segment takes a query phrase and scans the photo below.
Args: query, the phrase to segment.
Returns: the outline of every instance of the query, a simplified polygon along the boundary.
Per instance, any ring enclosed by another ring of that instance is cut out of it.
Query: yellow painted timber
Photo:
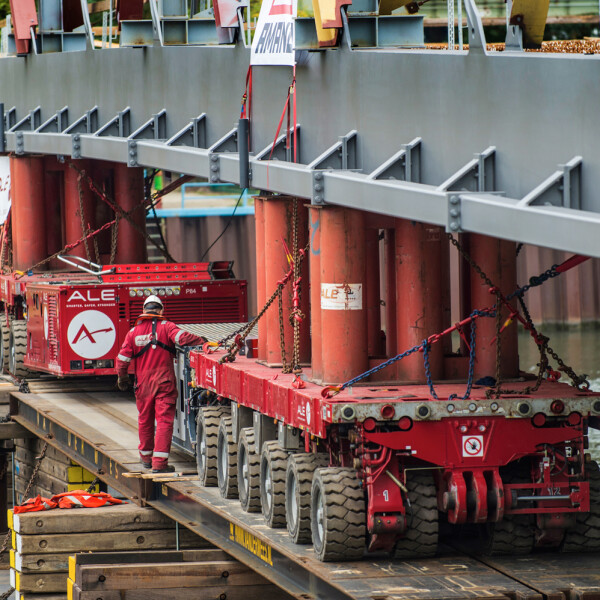
[[[393,11],[405,6],[414,0],[380,0],[379,9],[379,15],[391,15]]]
[[[15,557],[16,555],[15,551],[11,549],[10,552],[10,563],[9,563],[11,568],[16,569],[16,562]]]
[[[313,8],[315,24],[319,47],[330,47],[336,45],[339,33],[338,29],[334,28],[324,29],[322,20],[320,4],[324,2],[329,2],[332,0],[313,0]]]
[[[70,555],[72,556],[69,556],[69,579],[75,581],[76,579],[76,558],[74,555]]]
[[[69,577],[67,580],[67,600],[73,600],[74,597],[73,590],[75,584],[74,580]]]
[[[8,528],[12,530],[13,528],[14,530],[13,521],[13,514],[14,514],[12,509],[8,509],[7,514],[7,518]]]
[[[514,25],[519,25],[523,31],[523,38],[524,46],[528,48],[541,46],[549,8],[549,0],[514,0],[511,13],[510,23]]]

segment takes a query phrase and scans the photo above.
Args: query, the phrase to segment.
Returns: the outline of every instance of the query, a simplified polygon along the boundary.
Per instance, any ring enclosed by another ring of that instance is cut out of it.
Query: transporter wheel
[[[8,358],[9,366],[9,372],[15,377],[20,378],[29,376],[33,373],[23,365],[27,347],[27,326],[26,321],[22,320],[11,321],[9,335],[9,354]]]
[[[438,547],[439,525],[439,517],[437,503],[437,492],[432,471],[409,471],[406,481],[407,492],[405,498],[407,513],[407,530],[403,538],[398,541],[393,552],[394,558],[405,559],[413,558],[430,557],[435,555]]]
[[[237,470],[237,445],[233,440],[233,433],[232,418],[229,416],[222,416],[220,420],[217,445],[217,467],[218,485],[220,493],[223,498],[238,498]]]
[[[312,539],[311,526],[311,490],[314,473],[317,468],[323,468],[328,466],[328,456],[323,454],[304,454],[289,455],[287,466],[285,494],[285,512],[288,532],[293,542],[299,544],[310,544]]]
[[[199,480],[202,486],[209,487],[214,487],[218,485],[217,464],[217,446],[220,420],[223,415],[229,414],[229,407],[206,407],[200,409],[198,413],[196,425],[196,458]]]
[[[364,555],[366,543],[366,514],[364,492],[354,469],[337,467],[315,469],[311,491],[311,517],[312,539],[315,553],[320,561],[358,560]]]
[[[0,313],[0,333],[1,337],[0,344],[0,367],[2,372],[9,373],[9,355],[10,333],[10,325],[6,325],[6,317],[5,313]]]
[[[564,552],[600,551],[600,471],[597,463],[593,461],[586,464],[586,473],[590,486],[590,512],[586,513],[576,513],[576,519],[575,526],[566,531],[561,550]]]
[[[491,555],[503,555],[507,554],[518,555],[528,555],[533,549],[535,538],[535,529],[532,516],[524,514],[510,514],[504,516],[500,522],[485,524],[484,553]],[[530,466],[527,460],[509,464],[500,471],[504,483],[531,483]],[[531,495],[532,490],[522,489],[520,495]],[[528,506],[523,503],[523,507]]]
[[[285,483],[288,455],[279,445],[277,441],[268,441],[263,444],[260,463],[260,493],[262,513],[269,527],[274,528],[284,528],[286,523],[285,506]]]
[[[238,493],[241,506],[244,511],[249,512],[260,512],[261,508],[260,485],[260,456],[255,453],[255,436],[253,427],[241,428],[238,444],[237,471]]]

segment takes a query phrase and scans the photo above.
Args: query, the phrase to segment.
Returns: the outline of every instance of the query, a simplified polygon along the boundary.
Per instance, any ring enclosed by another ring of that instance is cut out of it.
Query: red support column
[[[44,195],[44,157],[10,157],[11,169],[12,227],[13,251],[13,267],[17,270],[26,270],[47,257],[47,228],[45,216]],[[39,268],[44,271],[46,265]]]
[[[63,235],[62,186],[64,176],[64,164],[59,163],[55,157],[45,156],[45,163],[44,192],[45,215],[47,236],[47,257],[52,255],[64,248]],[[57,259],[54,259],[48,263],[49,268],[53,270],[64,268],[66,265]]]
[[[265,282],[265,240],[264,199],[259,197],[254,197],[255,217],[256,258],[257,280],[257,311],[260,312],[264,307],[267,297],[267,292]],[[264,317],[258,320],[258,359],[262,361],[266,361],[267,335],[267,318]]]
[[[366,293],[366,260],[364,212],[336,207],[326,207],[321,212],[321,318],[323,379],[327,383],[341,383],[367,370],[368,365]]]
[[[309,210],[310,236],[309,258],[310,262],[310,305],[311,339],[311,356],[312,380],[319,384],[323,379],[322,350],[321,311],[320,299],[321,295],[321,218],[322,208],[315,206],[311,206]]]
[[[138,208],[131,213],[130,218],[137,227],[134,227],[130,221],[124,218],[120,218],[117,240],[116,264],[142,264],[147,262],[146,215],[144,208]],[[130,168],[121,163],[114,163],[114,187],[115,203],[128,213],[142,204],[144,200],[144,181],[142,168]]]
[[[385,282],[385,312],[386,334],[386,355],[388,358],[397,355],[397,333],[396,302],[396,292],[395,229],[385,229],[384,246]],[[391,379],[396,379],[396,374],[395,365],[387,368]]]
[[[69,167],[64,170],[64,222],[65,244],[70,244],[80,239],[85,233],[82,228],[82,209],[84,227],[87,232],[88,226],[93,230],[95,226],[95,208],[94,197],[84,176],[80,185],[78,180],[80,175],[78,171]],[[82,243],[67,254],[87,259],[86,244]],[[90,175],[90,163],[86,160],[73,161],[77,168]],[[95,259],[93,248],[93,240],[89,240],[88,244],[92,260]]]
[[[516,289],[516,251],[514,243],[476,234],[470,234],[470,256],[494,284],[506,295]],[[476,379],[486,376],[496,377],[496,344],[491,342],[496,335],[496,323],[494,318],[480,318],[477,322],[475,377]],[[503,331],[501,338],[501,378],[517,377],[518,373],[518,349],[517,326],[514,322]],[[475,271],[471,270],[470,282],[471,290],[471,309],[480,309],[493,306],[497,298],[489,292],[489,287]],[[508,317],[508,310],[502,309],[502,324]]]
[[[379,229],[367,228],[366,233],[366,295],[365,293],[368,325],[368,353],[369,357],[377,357],[381,356],[381,316],[380,293],[380,271],[379,248]]]
[[[442,304],[442,291],[448,288],[442,284],[443,278],[448,277],[448,268],[444,269],[444,258],[449,255],[444,249],[446,239],[442,228],[401,219],[397,219],[396,228],[397,327],[398,343],[398,352],[403,352],[418,344],[431,335],[442,331],[444,324],[444,310]],[[424,382],[425,376],[423,354],[419,352],[398,362],[398,378],[403,381]],[[443,379],[443,350],[440,342],[431,346],[429,354],[429,361],[432,379]]]
[[[302,200],[285,197],[272,197],[264,200],[265,264],[265,298],[268,299],[276,289],[278,283],[290,270],[283,242],[287,245],[289,251],[293,253],[293,202],[297,202],[298,218],[298,248],[306,247],[308,232],[307,210]],[[266,314],[266,362],[270,365],[282,364],[278,301],[276,300]],[[306,363],[310,356],[310,331],[308,281],[308,262],[304,259],[301,271],[302,281],[301,310],[306,317],[300,326],[300,363]],[[292,279],[283,290],[283,325],[285,341],[286,362],[291,365],[293,346],[293,331],[289,318],[293,308],[292,301]]]

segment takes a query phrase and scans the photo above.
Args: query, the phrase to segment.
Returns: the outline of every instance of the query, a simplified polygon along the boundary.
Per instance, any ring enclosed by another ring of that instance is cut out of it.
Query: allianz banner
[[[295,33],[294,22],[297,15],[297,0],[263,0],[251,49],[251,65],[271,65],[294,66],[295,62]]]

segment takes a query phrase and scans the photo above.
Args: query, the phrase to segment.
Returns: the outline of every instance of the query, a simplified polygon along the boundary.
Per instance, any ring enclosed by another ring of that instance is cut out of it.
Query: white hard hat
[[[159,304],[162,309],[163,307],[164,309],[162,300],[156,295],[149,295],[145,300],[143,305],[145,309],[148,304],[153,303]]]

